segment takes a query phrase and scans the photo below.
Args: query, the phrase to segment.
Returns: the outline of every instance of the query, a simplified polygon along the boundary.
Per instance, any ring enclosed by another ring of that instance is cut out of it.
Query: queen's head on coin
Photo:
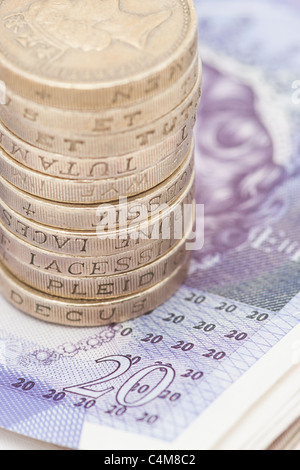
[[[37,0],[29,6],[24,13],[26,18],[33,28],[37,29],[41,35],[50,41],[54,41],[58,46],[89,51],[100,51],[108,47],[115,39],[137,48],[143,48],[146,44],[148,36],[154,29],[171,16],[173,10],[163,9],[154,13],[142,15],[127,11],[120,0],[101,0],[97,2],[93,0]]]

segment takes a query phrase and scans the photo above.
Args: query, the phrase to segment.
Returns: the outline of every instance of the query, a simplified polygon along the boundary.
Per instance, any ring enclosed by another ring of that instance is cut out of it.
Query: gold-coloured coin
[[[90,300],[103,300],[109,298],[116,298],[137,293],[146,289],[150,288],[158,283],[163,279],[170,276],[178,266],[182,265],[186,256],[186,242],[190,239],[191,229],[188,234],[181,240],[168,252],[153,262],[133,271],[111,275],[106,275],[103,271],[103,265],[94,269],[99,271],[97,276],[81,276],[76,278],[68,276],[63,276],[55,272],[45,272],[38,268],[33,258],[33,264],[27,265],[23,264],[13,255],[8,251],[5,245],[0,245],[0,258],[2,262],[19,280],[44,293],[62,298],[76,299],[81,300],[85,299]]]
[[[192,137],[195,120],[193,117],[190,122],[188,122],[174,135],[172,135],[156,145],[157,146],[148,147],[141,151],[126,155],[107,158],[84,158],[68,157],[64,155],[48,152],[28,144],[14,135],[0,123],[0,145],[14,160],[31,169],[50,176],[54,176],[58,178],[80,180],[100,180],[114,178],[119,178],[136,174],[146,170],[154,166],[167,158],[172,158],[181,147],[189,143]]]
[[[120,133],[112,133],[105,135],[91,133],[83,134],[81,132],[73,134],[66,131],[64,135],[55,133],[51,128],[40,128],[34,123],[30,124],[20,120],[18,116],[8,113],[5,106],[1,107],[0,115],[7,128],[14,134],[23,140],[36,147],[55,153],[59,153],[68,156],[74,156],[82,158],[107,157],[121,156],[140,151],[148,147],[154,146],[170,136],[174,135],[196,115],[201,95],[201,83],[199,78],[190,95],[172,111],[168,114],[142,127]]]
[[[140,246],[137,245],[132,251],[114,252],[110,255],[94,254],[94,257],[70,256],[49,252],[33,246],[14,235],[0,222],[0,250],[5,251],[14,259],[26,266],[39,269],[50,276],[54,274],[71,278],[86,277],[94,277],[112,275],[130,272],[152,263],[173,249],[178,242],[174,235],[170,233],[170,237],[161,239],[150,240],[148,244]],[[187,228],[183,227],[187,233],[191,231],[191,223]],[[192,212],[191,216],[194,220],[194,215]]]
[[[174,238],[174,234],[176,229],[181,226],[182,219],[182,215],[186,206],[190,206],[194,200],[194,181],[192,180],[186,189],[176,201],[160,213],[143,222],[139,222],[129,228],[112,231],[105,234],[97,234],[96,230],[92,231],[71,231],[53,228],[33,222],[18,214],[7,206],[3,201],[0,201],[0,219],[5,227],[13,234],[30,245],[55,254],[78,257],[92,257],[109,256],[112,254],[119,254],[148,247],[150,243],[152,244],[163,241],[164,231],[166,228],[170,230],[170,238]]]
[[[100,205],[99,204],[89,205],[80,204],[75,205],[51,202],[46,200],[35,197],[16,188],[6,181],[4,178],[0,177],[0,192],[2,201],[19,214],[24,216],[30,220],[52,227],[69,230],[79,230],[93,231],[100,227],[109,226],[108,229],[119,227],[124,227],[134,223],[142,222],[176,201],[189,185],[194,176],[194,151],[192,150],[184,162],[175,173],[164,182],[152,189],[146,192],[131,198],[123,198],[119,201]],[[106,224],[103,221],[107,220]]]
[[[127,105],[152,96],[168,88],[181,77],[194,59],[198,43],[197,32],[197,16],[192,0],[153,0],[149,3],[138,0],[103,0],[99,3],[92,0],[61,0],[57,3],[50,0],[2,0],[0,6],[0,76],[11,90],[28,99],[51,106],[72,109],[103,109]]]
[[[125,321],[139,317],[150,312],[168,300],[176,292],[187,276],[190,255],[188,254],[185,262],[174,271],[170,277],[166,278],[160,283],[145,291],[137,294],[115,300],[111,300],[99,302],[93,301],[76,301],[64,300],[44,294],[34,289],[19,281],[6,269],[0,263],[0,291],[5,298],[19,310],[33,317],[46,322],[68,326],[79,327],[98,327],[106,325]]]
[[[6,116],[10,116],[11,120],[16,116],[20,119],[24,126],[33,126],[37,129],[51,129],[53,134],[63,136],[64,138],[68,135],[85,136],[83,135],[100,136],[127,131],[142,127],[149,123],[157,120],[163,116],[167,116],[170,112],[186,99],[186,98],[192,91],[199,77],[202,76],[202,64],[197,54],[191,65],[181,78],[167,89],[151,99],[145,100],[133,106],[96,111],[87,112],[62,109],[46,106],[28,100],[14,93],[10,90],[6,88],[6,105],[0,105],[0,117],[5,125],[9,127],[5,119]]]
[[[90,204],[108,202],[117,200],[121,197],[130,197],[147,191],[155,187],[164,181],[175,171],[180,167],[187,156],[193,143],[186,141],[176,152],[154,166],[140,173],[128,176],[117,178],[88,181],[88,180],[77,181],[66,179],[60,179],[33,171],[18,163],[10,157],[0,148],[0,173],[4,179],[16,187],[26,192],[43,199],[70,204]],[[191,146],[186,148],[187,143]]]

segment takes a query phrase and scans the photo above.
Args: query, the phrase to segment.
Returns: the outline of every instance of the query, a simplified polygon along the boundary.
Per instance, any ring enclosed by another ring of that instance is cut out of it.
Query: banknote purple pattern
[[[196,132],[198,156],[198,181],[197,202],[205,204],[205,245],[203,250],[195,255],[196,267],[186,283],[191,287],[199,286],[210,291],[254,305],[278,311],[298,293],[300,288],[299,191],[299,138],[293,142],[294,146],[288,161],[275,161],[273,116],[270,112],[262,119],[260,105],[264,98],[259,95],[260,84],[248,85],[247,69],[242,77],[237,75],[234,69],[218,70],[216,65],[206,64],[204,66],[204,85]],[[276,83],[274,70],[267,54],[261,64],[261,52],[256,54],[257,40],[254,33],[261,34],[260,29],[256,32],[255,14],[238,18],[228,16],[216,15],[216,20],[201,18],[201,8],[208,3],[199,1],[199,27],[200,41],[210,46],[211,41],[218,53],[235,57],[240,61],[256,70],[258,66],[264,67],[266,75],[273,71],[272,77],[274,89],[281,92],[280,75]],[[298,44],[293,47],[289,35],[287,41],[289,49],[286,54],[291,60],[293,68],[297,68],[295,50],[299,49]],[[294,107],[292,126],[289,130],[292,140],[299,121],[299,110]],[[274,12],[266,17],[266,32],[272,40],[276,40],[276,32],[268,29]],[[253,2],[260,8],[266,7],[273,2]],[[290,87],[283,92],[291,94],[291,85],[296,76],[291,75]],[[281,111],[279,106],[274,105],[274,113]],[[219,30],[217,26],[220,21],[223,27]],[[239,41],[235,40],[237,34],[241,35]],[[283,130],[278,126],[278,135]]]
[[[5,343],[7,350],[1,357],[8,365],[1,367],[0,394],[4,404],[0,418],[0,425],[9,430],[71,448],[80,448],[81,433],[85,424],[92,423],[141,434],[171,442],[229,387],[292,329],[299,321],[299,299],[278,315],[266,310],[227,300],[222,297],[183,287],[173,298],[150,315],[113,327],[105,333],[106,342],[96,341],[103,329],[93,332],[83,331],[81,343],[71,340],[72,331],[65,329],[65,334],[69,341],[54,346],[51,350],[13,337],[6,338]],[[115,377],[112,362],[117,356],[120,366],[123,360],[131,366]],[[121,390],[125,391],[126,407],[122,398]],[[163,379],[166,388],[158,389]],[[172,373],[169,380],[165,374],[166,370]],[[18,340],[18,351],[13,347]]]
[[[263,204],[273,192],[286,178],[286,169],[274,163],[273,158],[273,142],[266,126],[262,123],[261,118],[256,109],[256,100],[255,91],[235,78],[233,74],[227,76],[204,63],[204,80],[203,95],[200,107],[197,126],[198,168],[198,178],[197,201],[205,205],[206,221],[205,225],[206,233],[206,242],[205,251],[211,254],[222,253],[238,247],[248,240],[250,230],[264,222],[266,214]],[[280,201],[274,199],[268,207],[270,218],[278,213]],[[198,257],[199,261],[204,254],[200,252]]]

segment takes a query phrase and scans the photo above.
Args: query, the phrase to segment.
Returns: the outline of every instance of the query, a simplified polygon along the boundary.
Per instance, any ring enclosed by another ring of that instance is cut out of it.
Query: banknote
[[[197,149],[197,202],[205,206],[205,243],[202,250],[195,252],[187,281],[173,298],[150,314],[136,320],[103,328],[77,330],[45,324],[25,316],[0,299],[0,426],[9,431],[67,448],[152,448],[209,447],[231,429],[232,423],[266,392],[276,379],[276,348],[291,335],[300,322],[300,168],[299,147],[300,104],[297,99],[300,60],[298,36],[300,7],[296,1],[257,0],[240,2],[229,0],[197,0],[200,49],[204,67],[203,93],[195,134]],[[225,409],[223,399],[232,397],[232,406]],[[284,365],[293,366],[293,350]],[[256,378],[252,371],[260,370]],[[284,27],[285,34],[277,34]]]

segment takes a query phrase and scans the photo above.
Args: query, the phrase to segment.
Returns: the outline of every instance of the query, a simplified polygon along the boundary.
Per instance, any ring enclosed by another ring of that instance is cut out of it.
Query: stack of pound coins
[[[0,107],[0,291],[19,310],[46,322],[74,326],[98,326],[130,320],[149,312],[163,303],[176,292],[187,274],[190,252],[186,246],[194,230],[195,215],[193,210],[195,178],[193,131],[201,93],[202,73],[198,52],[197,19],[192,0],[59,0],[3,0],[0,4],[0,78],[5,87],[5,101]]]

